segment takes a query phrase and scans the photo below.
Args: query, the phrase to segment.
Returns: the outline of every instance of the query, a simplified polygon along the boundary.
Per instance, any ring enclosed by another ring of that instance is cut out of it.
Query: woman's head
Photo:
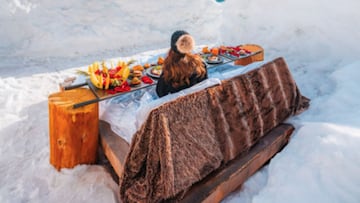
[[[177,31],[172,34],[171,39],[171,47],[167,57],[166,58],[163,65],[163,74],[164,80],[170,83],[174,86],[179,86],[187,84],[187,86],[190,82],[189,79],[192,74],[196,74],[200,77],[204,76],[206,73],[205,67],[203,63],[202,59],[199,55],[192,54],[195,44],[193,37],[185,31]]]
[[[178,30],[173,33],[171,37],[171,44],[170,42],[171,50],[179,54],[182,54],[191,53],[194,48],[195,44],[195,42],[193,38],[190,34],[185,31],[181,30]]]

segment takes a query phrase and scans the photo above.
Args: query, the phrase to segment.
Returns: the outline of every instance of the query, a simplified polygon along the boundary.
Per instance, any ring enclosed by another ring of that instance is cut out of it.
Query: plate
[[[210,57],[212,56],[207,56],[205,59],[206,63],[211,64],[218,64],[223,63],[223,58],[222,58],[219,56],[217,56],[216,60],[211,60]]]
[[[161,74],[161,66],[157,65],[155,66],[153,66],[147,69],[146,70],[146,74],[154,78],[159,78]],[[153,73],[153,69],[160,69],[160,74],[155,74]]]

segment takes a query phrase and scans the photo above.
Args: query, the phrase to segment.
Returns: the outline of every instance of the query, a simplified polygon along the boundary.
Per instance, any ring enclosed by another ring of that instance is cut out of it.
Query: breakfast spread
[[[127,61],[119,60],[115,66],[114,66],[112,62],[95,62],[89,65],[87,71],[83,71],[79,70],[78,73],[87,76],[92,85],[100,90],[104,90],[108,94],[114,94],[132,91],[144,87],[154,84],[154,80],[152,78],[158,79],[162,73],[162,66],[166,60],[163,56],[159,56],[155,62],[156,63],[133,64],[136,60],[131,60]],[[246,49],[245,46],[239,45],[237,46],[224,46],[210,47],[206,46],[201,49],[200,52],[196,53],[202,57],[205,63],[212,65],[231,62],[240,58],[250,56],[254,53]]]

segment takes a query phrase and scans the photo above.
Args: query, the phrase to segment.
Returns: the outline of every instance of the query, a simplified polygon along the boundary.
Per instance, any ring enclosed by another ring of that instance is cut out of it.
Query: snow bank
[[[195,36],[198,44],[231,44],[256,43],[264,46],[266,61],[283,55],[303,94],[312,99],[310,109],[301,115],[289,120],[297,129],[288,146],[265,167],[246,182],[241,190],[224,202],[359,202],[360,181],[358,173],[360,168],[359,139],[359,77],[360,29],[359,14],[360,2],[356,0],[311,1],[307,0],[288,1],[282,0],[274,2],[263,0],[227,0],[220,4],[210,0],[169,2],[164,0],[153,2],[143,1],[90,1],[0,0],[0,85],[0,145],[0,186],[0,202],[115,202],[118,189],[106,171],[100,166],[79,166],[73,169],[57,172],[49,163],[47,95],[58,90],[57,84],[66,77],[74,74],[74,70],[98,60],[120,57],[133,57],[142,62],[154,59],[157,55],[164,54],[169,45],[170,34],[177,29],[185,29]]]
[[[337,124],[323,123],[304,123],[304,126],[300,128],[287,147],[277,156],[272,161],[268,169],[268,178],[266,186],[258,195],[254,197],[253,202],[337,202],[358,202],[359,198],[360,180],[360,175],[358,172],[360,169],[360,151],[357,149],[360,144],[360,129]]]
[[[220,15],[219,4],[209,0],[168,2],[164,0],[154,2],[125,0],[121,1],[90,1],[84,0],[76,1],[66,0],[60,1],[30,0],[24,1],[16,0],[3,2],[0,12],[0,22],[5,28],[0,34],[0,55],[33,56],[43,57],[48,56],[81,56],[94,52],[116,50],[124,54],[132,54],[147,50],[168,47],[169,37],[174,30],[184,29],[192,33],[198,41],[213,41],[218,38],[220,23]]]

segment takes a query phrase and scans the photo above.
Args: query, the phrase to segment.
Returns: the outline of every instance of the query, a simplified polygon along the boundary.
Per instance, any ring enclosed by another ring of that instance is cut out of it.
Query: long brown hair
[[[190,53],[180,54],[170,49],[168,54],[164,61],[163,68],[163,77],[165,81],[171,84],[175,87],[185,85],[189,85],[190,81],[189,79],[191,75],[195,73],[199,77],[203,77],[206,73],[205,66],[200,56],[195,54]]]

